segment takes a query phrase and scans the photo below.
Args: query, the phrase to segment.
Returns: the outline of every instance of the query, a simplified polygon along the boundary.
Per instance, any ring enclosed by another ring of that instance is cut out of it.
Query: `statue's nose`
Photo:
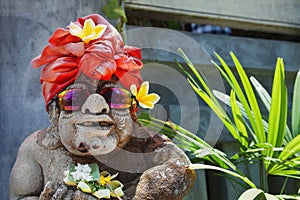
[[[95,114],[99,114],[108,113],[109,111],[109,107],[106,101],[101,95],[97,94],[91,94],[87,99],[83,105],[81,109],[82,113],[88,114],[87,113]]]

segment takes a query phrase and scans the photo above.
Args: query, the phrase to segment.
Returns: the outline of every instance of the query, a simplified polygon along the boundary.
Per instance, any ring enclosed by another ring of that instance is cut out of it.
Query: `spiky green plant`
[[[300,158],[298,155],[300,149],[300,71],[296,77],[293,96],[293,102],[291,114],[291,129],[289,128],[287,119],[288,115],[288,104],[287,89],[285,83],[284,63],[282,58],[277,59],[273,82],[272,95],[270,96],[260,83],[253,77],[248,78],[242,66],[236,57],[232,52],[230,54],[239,76],[235,76],[233,72],[223,59],[217,53],[216,55],[221,65],[220,67],[215,61],[213,63],[232,89],[229,95],[210,89],[201,75],[181,49],[179,51],[186,63],[189,69],[185,69],[181,64],[176,62],[186,76],[188,81],[193,89],[207,104],[220,119],[233,137],[240,144],[240,151],[229,160],[223,152],[211,147],[204,141],[181,127],[170,122],[164,122],[153,119],[140,118],[142,123],[147,124],[151,123],[152,128],[159,130],[164,134],[172,138],[179,146],[188,151],[193,152],[195,156],[211,162],[214,166],[209,165],[197,164],[191,166],[192,168],[201,169],[214,169],[232,175],[248,184],[252,189],[244,193],[240,199],[248,198],[251,193],[253,198],[261,195],[268,199],[275,198],[259,189],[241,172],[237,168],[236,164],[242,160],[253,160],[255,157],[260,164],[260,178],[261,188],[265,189],[266,176],[271,175],[283,176],[300,179]],[[261,109],[257,101],[259,97],[269,112],[268,120],[264,120],[261,113]],[[231,115],[223,109],[218,100],[219,99],[231,107]],[[294,196],[278,195],[276,199],[283,199],[285,198],[296,199],[300,197],[296,195]],[[253,85],[258,95],[256,97]],[[208,152],[203,154],[203,151]]]
[[[296,77],[294,92],[292,114],[292,131],[290,131],[287,121],[288,111],[288,104],[287,89],[285,83],[284,63],[282,58],[278,58],[275,70],[271,97],[259,82],[253,76],[249,79],[240,63],[236,57],[232,52],[230,54],[235,64],[241,83],[240,85],[232,71],[221,57],[217,53],[216,55],[222,65],[220,66],[213,62],[228,83],[231,87],[230,96],[216,91],[211,91],[203,79],[201,75],[196,69],[185,54],[179,50],[186,62],[198,81],[187,71],[179,64],[179,65],[186,75],[189,82],[195,91],[212,109],[222,121],[232,135],[239,143],[241,147],[241,151],[248,154],[250,149],[259,151],[267,173],[268,174],[284,176],[300,179],[300,158],[297,153],[300,151],[300,106],[300,71]],[[258,95],[266,107],[269,111],[268,123],[263,119],[261,113],[251,82],[254,86]],[[231,106],[232,116],[233,120],[226,111],[221,108],[219,103],[214,96],[214,95],[220,100]],[[250,133],[253,139],[252,144],[249,138]]]

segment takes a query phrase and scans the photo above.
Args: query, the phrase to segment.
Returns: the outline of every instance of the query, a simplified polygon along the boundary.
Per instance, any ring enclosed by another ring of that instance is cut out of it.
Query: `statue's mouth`
[[[78,123],[77,125],[89,127],[94,127],[98,126],[107,127],[113,126],[114,124],[108,121],[86,121],[82,123]]]
[[[80,129],[85,129],[85,131],[102,130],[110,130],[115,124],[111,117],[110,117],[107,115],[83,115],[76,123],[76,127]]]

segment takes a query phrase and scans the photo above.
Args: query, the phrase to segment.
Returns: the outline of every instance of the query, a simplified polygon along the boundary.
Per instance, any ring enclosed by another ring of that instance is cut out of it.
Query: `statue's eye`
[[[58,94],[57,98],[58,102],[59,109],[62,111],[74,111],[79,110],[86,100],[90,94],[91,93],[87,90],[83,89],[72,88],[74,89],[69,89],[65,90]]]
[[[122,88],[114,88],[108,87],[100,90],[99,93],[106,101],[111,108],[116,109],[120,109],[129,108],[132,104],[132,97],[131,93],[127,90]]]

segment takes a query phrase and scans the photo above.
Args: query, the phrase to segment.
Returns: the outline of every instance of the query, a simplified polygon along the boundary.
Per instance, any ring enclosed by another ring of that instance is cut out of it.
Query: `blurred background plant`
[[[145,125],[168,136],[180,147],[191,153],[191,160],[193,164],[189,167],[195,169],[208,169],[217,170],[231,176],[235,177],[234,180],[245,188],[245,192],[240,197],[240,199],[299,199],[300,195],[296,194],[290,195],[284,195],[283,192],[289,178],[296,179],[300,179],[300,157],[299,157],[300,145],[300,72],[297,74],[294,86],[292,106],[291,112],[288,112],[288,100],[285,79],[284,63],[282,58],[278,58],[277,61],[274,75],[272,92],[271,96],[257,80],[253,77],[248,77],[239,61],[232,51],[230,54],[239,76],[235,76],[233,72],[217,53],[216,56],[221,64],[220,67],[216,62],[212,61],[231,88],[230,95],[229,95],[210,89],[205,80],[182,50],[178,50],[184,59],[188,67],[183,67],[178,61],[177,64],[194,90],[199,96],[212,110],[220,119],[239,145],[239,151],[233,156],[229,158],[225,153],[212,147],[203,140],[187,130],[169,121],[165,122],[157,119],[152,118],[146,114],[139,115],[140,122]],[[238,167],[238,164],[244,162],[249,164],[258,163],[259,165],[260,179],[258,188]],[[268,194],[267,176],[273,175],[286,177],[281,190],[275,195]],[[257,99],[259,98],[268,111],[268,119],[262,117],[261,111]],[[231,108],[228,112],[221,106],[219,100],[227,104]],[[202,164],[203,160],[210,164]],[[258,95],[256,97],[253,87]],[[291,119],[290,124],[287,118]]]
[[[107,2],[102,8],[103,13],[111,20],[118,20],[117,24],[115,25],[118,32],[123,33],[125,24],[126,24],[127,20],[127,19],[124,7],[124,0],[111,0]]]

